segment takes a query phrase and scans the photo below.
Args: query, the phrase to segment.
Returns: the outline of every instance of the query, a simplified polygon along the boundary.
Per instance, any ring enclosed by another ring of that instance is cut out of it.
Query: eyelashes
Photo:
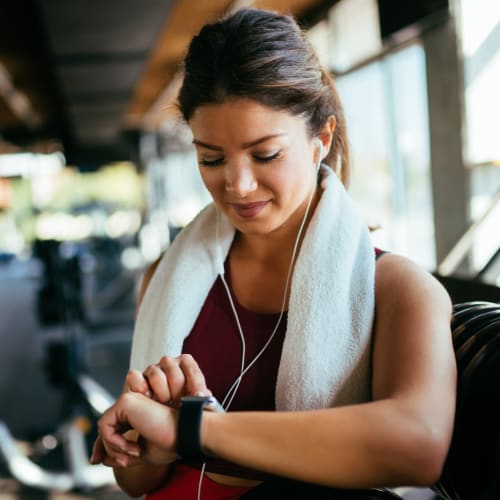
[[[263,163],[267,163],[277,159],[281,157],[281,150],[269,156],[263,156],[265,157],[259,156],[254,156],[254,159],[258,162]]]
[[[222,164],[224,160],[224,158],[221,158],[213,160],[201,159],[199,161],[200,165],[207,167],[214,167]]]
[[[261,156],[253,155],[253,160],[259,163],[265,164],[273,161],[281,157],[281,150],[273,154],[268,156]],[[213,160],[210,160],[202,158],[199,161],[200,165],[207,167],[215,167],[221,165],[225,162],[225,157],[221,157]]]

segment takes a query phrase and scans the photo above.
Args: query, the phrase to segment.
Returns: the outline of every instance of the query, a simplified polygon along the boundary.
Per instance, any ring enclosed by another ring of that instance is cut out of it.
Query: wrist
[[[207,411],[203,414],[201,422],[200,431],[200,444],[203,451],[206,455],[211,456],[215,456],[217,455],[215,447],[215,430],[217,426],[218,419],[223,415],[222,413],[210,412]]]

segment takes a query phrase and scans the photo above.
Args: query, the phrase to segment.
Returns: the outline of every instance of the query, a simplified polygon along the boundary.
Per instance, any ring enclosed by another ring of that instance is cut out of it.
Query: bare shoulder
[[[392,309],[418,306],[425,309],[429,308],[438,309],[446,316],[451,315],[451,300],[446,290],[432,274],[408,258],[395,254],[386,254],[377,260],[376,269],[376,299],[377,309]]]
[[[375,399],[404,394],[412,398],[417,398],[422,408],[446,408],[450,413],[453,406],[452,398],[455,376],[455,363],[450,324],[452,308],[451,301],[445,289],[432,274],[407,258],[396,255],[388,254],[378,259],[376,267],[376,308],[374,334],[373,363],[373,391]],[[441,380],[439,387],[435,387],[435,380]]]

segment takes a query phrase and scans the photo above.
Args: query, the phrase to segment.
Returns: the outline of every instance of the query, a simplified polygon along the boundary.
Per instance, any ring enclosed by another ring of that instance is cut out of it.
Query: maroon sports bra
[[[218,277],[211,289],[189,336],[184,340],[183,353],[189,353],[195,358],[206,378],[207,386],[220,402],[224,401],[227,393],[241,372],[242,344],[236,325],[234,315],[222,279]],[[286,331],[287,315],[284,311],[277,331],[268,347],[243,377],[228,411],[275,411],[275,387],[283,342]],[[267,341],[275,327],[280,314],[258,314],[245,309],[232,294],[234,304],[240,321],[246,344],[245,367],[251,362]],[[207,462],[205,471],[254,479],[265,479],[270,476],[218,459]],[[230,270],[226,260],[225,267],[225,278],[232,293]],[[189,461],[189,465],[202,466]]]

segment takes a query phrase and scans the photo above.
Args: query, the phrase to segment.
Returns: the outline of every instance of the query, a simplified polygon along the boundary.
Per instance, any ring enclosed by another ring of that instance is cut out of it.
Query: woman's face
[[[316,188],[315,164],[318,158],[318,151],[308,133],[305,119],[287,112],[275,110],[250,99],[237,98],[218,104],[209,104],[201,106],[195,111],[189,123],[192,130],[202,179],[219,209],[226,214],[234,226],[244,234],[266,234],[288,226],[296,227],[301,221],[312,189]]]

